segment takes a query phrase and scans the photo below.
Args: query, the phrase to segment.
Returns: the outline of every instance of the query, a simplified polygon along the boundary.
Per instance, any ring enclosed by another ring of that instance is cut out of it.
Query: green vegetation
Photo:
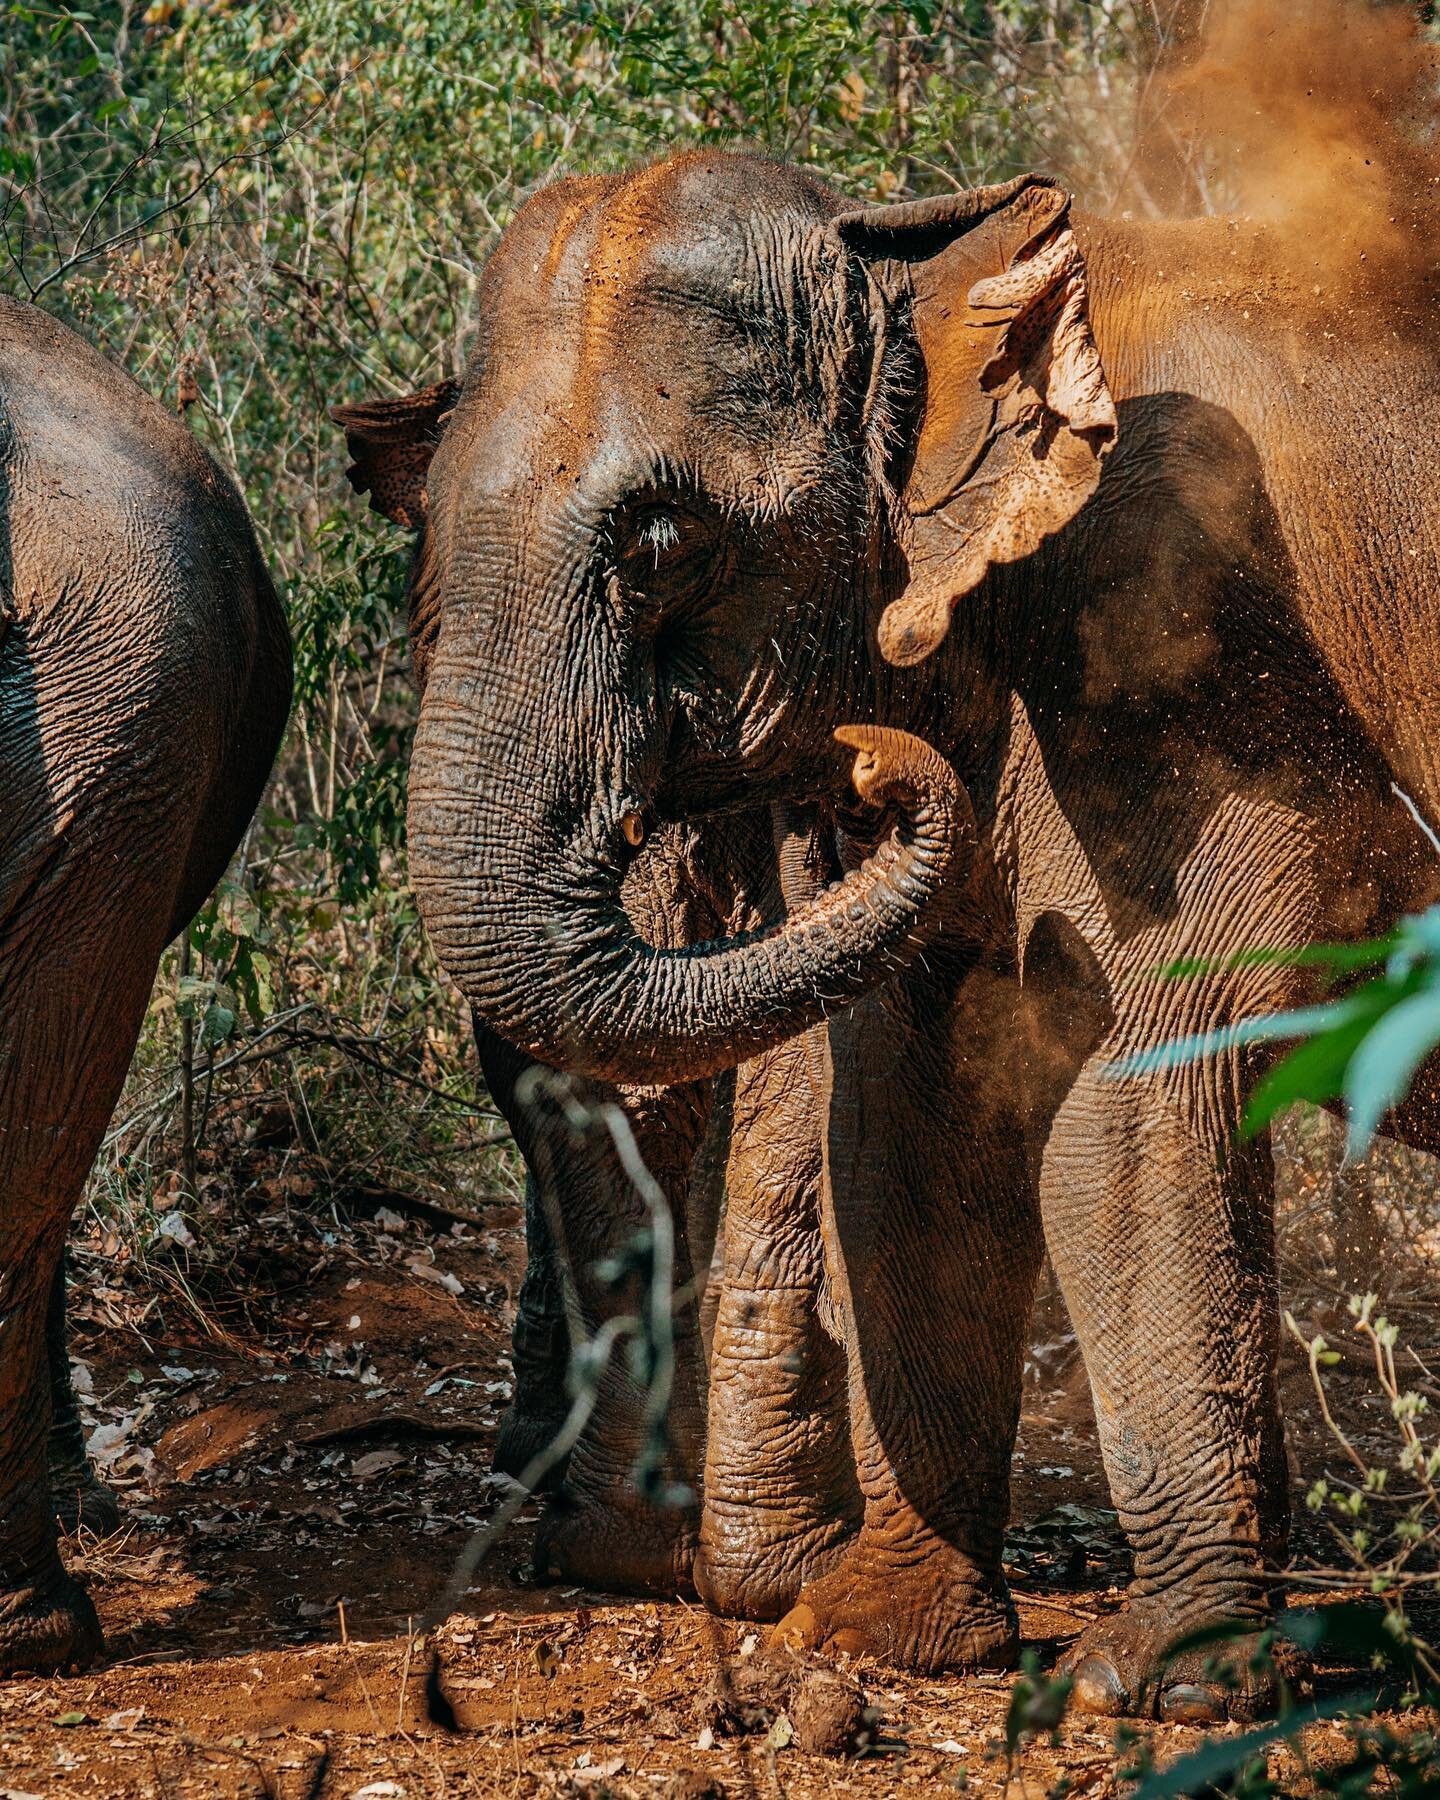
[[[294,4],[10,4],[0,40],[0,283],[70,320],[186,419],[241,484],[289,608],[298,659],[295,716],[268,801],[227,882],[162,971],[141,1052],[93,1194],[106,1213],[150,1215],[156,1182],[171,1196],[224,1182],[227,1140],[284,1111],[290,1145],[328,1181],[395,1179],[456,1189],[495,1177],[494,1122],[482,1114],[462,1017],[431,961],[405,881],[405,769],[417,709],[405,645],[406,540],[350,496],[332,404],[433,382],[462,368],[477,269],[526,194],[557,173],[633,161],[691,143],[739,144],[809,163],[856,196],[892,198],[1000,177],[1035,163],[1065,169],[1079,114],[1095,121],[1096,82],[1109,85],[1110,160],[1123,165],[1134,130],[1137,75],[1159,43],[1149,12],[1053,0],[872,5],[849,0],[692,0],[662,9],[576,1],[296,0]]]
[[[1313,945],[1297,951],[1249,949],[1229,957],[1178,962],[1165,972],[1174,979],[1188,979],[1236,968],[1263,966],[1309,967],[1331,982],[1373,970],[1362,983],[1347,986],[1337,997],[1302,1008],[1246,1019],[1202,1035],[1181,1039],[1117,1061],[1114,1075],[1142,1074],[1191,1062],[1199,1057],[1259,1045],[1301,1040],[1258,1084],[1244,1112],[1243,1131],[1254,1136],[1294,1103],[1344,1100],[1348,1114],[1347,1157],[1364,1156],[1383,1117],[1404,1099],[1421,1064],[1440,1041],[1440,906],[1405,919],[1386,937],[1350,945]]]

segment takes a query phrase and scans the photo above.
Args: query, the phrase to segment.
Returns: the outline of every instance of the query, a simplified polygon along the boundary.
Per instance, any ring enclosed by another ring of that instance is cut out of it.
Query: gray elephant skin
[[[776,1617],[788,1642],[871,1653],[919,1670],[1006,1664],[1019,1639],[1000,1564],[1028,1309],[1048,1245],[1084,1352],[1112,1494],[1135,1558],[1127,1608],[1087,1629],[1070,1656],[1083,1706],[1192,1719],[1259,1712],[1273,1696],[1253,1669],[1228,1693],[1197,1653],[1161,1668],[1171,1640],[1221,1618],[1261,1628],[1287,1535],[1269,1144],[1235,1133],[1262,1055],[1237,1049],[1158,1074],[1113,1078],[1127,1052],[1309,997],[1309,975],[1271,963],[1165,980],[1169,962],[1367,934],[1433,899],[1440,865],[1393,785],[1440,817],[1435,333],[1419,283],[1376,286],[1385,329],[1344,329],[1261,229],[1226,219],[1151,225],[1083,218],[1046,179],[861,210],[806,173],[734,154],[694,153],[623,176],[558,180],[524,207],[483,271],[474,354],[463,384],[346,413],[357,484],[418,531],[410,604],[425,693],[411,780],[411,866],[433,940],[501,1061],[530,1058],[633,1095],[707,1094],[658,1150],[679,1218],[708,1159],[728,1189],[720,1288],[709,1320],[708,1420],[686,1432],[697,1506],[668,1526],[620,1515],[614,1479],[579,1480],[552,1535],[557,1566],[639,1587],[692,1584],[716,1610]],[[679,941],[626,902],[676,832],[717,845],[745,819],[748,849],[718,850],[707,920]],[[1437,1147],[1433,1070],[1392,1129]]]
[[[0,1670],[50,1670],[92,1659],[102,1643],[94,1605],[60,1563],[55,1515],[104,1524],[114,1508],[86,1470],[64,1352],[62,1251],[67,1226],[125,1078],[163,946],[188,922],[221,875],[257,803],[289,709],[291,652],[283,616],[239,494],[181,423],[68,329],[37,308],[0,298],[0,1059]]]

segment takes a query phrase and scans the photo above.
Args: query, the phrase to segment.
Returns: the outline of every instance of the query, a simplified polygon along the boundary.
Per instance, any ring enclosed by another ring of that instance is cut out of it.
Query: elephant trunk
[[[413,878],[438,955],[479,1016],[502,1037],[555,1067],[605,1081],[657,1085],[698,1078],[751,1058],[874,988],[915,955],[936,932],[941,891],[967,873],[976,831],[969,801],[948,761],[921,740],[896,729],[854,725],[835,732],[839,742],[857,752],[852,779],[863,801],[893,804],[899,818],[890,834],[861,866],[781,922],[731,940],[679,949],[657,949],[640,938],[621,901],[622,866],[603,831],[568,851],[525,818],[524,782],[503,781],[503,792],[486,793],[483,772],[435,755],[423,720],[412,781],[410,844]],[[514,855],[515,835],[529,832],[530,852]],[[487,817],[477,830],[475,808]]]

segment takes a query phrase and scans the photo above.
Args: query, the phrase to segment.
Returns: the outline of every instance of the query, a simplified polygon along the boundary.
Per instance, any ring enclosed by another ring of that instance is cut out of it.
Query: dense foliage
[[[149,1209],[152,1165],[181,1169],[189,1189],[227,1112],[267,1095],[289,1107],[301,1147],[362,1171],[390,1165],[462,1179],[470,1086],[461,1021],[428,957],[404,879],[405,766],[416,710],[404,640],[403,592],[408,543],[349,495],[332,404],[430,382],[462,367],[477,269],[525,194],[560,171],[628,162],[693,142],[737,143],[808,163],[858,196],[895,197],[993,178],[1037,162],[1063,166],[1083,112],[1105,151],[1087,176],[1124,164],[1137,126],[1138,73],[1160,42],[1151,12],[1057,0],[922,0],[882,6],[851,0],[691,0],[661,9],[578,0],[476,5],[450,0],[296,0],[296,4],[8,4],[0,40],[0,283],[69,319],[186,418],[242,485],[289,608],[298,658],[295,718],[268,803],[227,884],[162,977],[127,1105],[113,1135],[104,1192]],[[404,1074],[411,1105],[397,1107],[385,1072]]]

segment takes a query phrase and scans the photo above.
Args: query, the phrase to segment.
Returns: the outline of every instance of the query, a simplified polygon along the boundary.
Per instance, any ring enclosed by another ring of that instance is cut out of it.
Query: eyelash
[[[642,549],[647,547],[652,550],[657,568],[662,555],[679,547],[681,540],[680,526],[672,516],[656,512],[646,519],[637,533],[637,544]]]

